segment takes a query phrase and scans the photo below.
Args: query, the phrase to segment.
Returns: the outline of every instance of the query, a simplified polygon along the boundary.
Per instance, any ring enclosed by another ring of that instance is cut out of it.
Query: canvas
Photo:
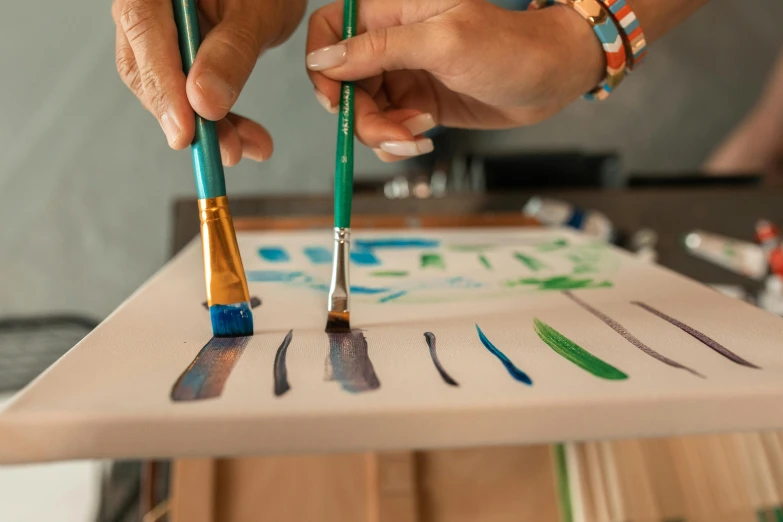
[[[85,458],[161,458],[460,447],[783,428],[783,320],[591,238],[566,229],[484,228],[476,229],[353,231],[351,333],[326,335],[326,301],[331,265],[331,231],[239,233],[238,239],[254,302],[255,335],[245,338],[213,339],[205,299],[200,242],[196,239],[93,332],[23,391],[0,414],[0,463]]]

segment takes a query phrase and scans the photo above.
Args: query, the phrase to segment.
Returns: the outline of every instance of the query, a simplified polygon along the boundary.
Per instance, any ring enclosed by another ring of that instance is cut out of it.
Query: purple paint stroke
[[[431,332],[425,332],[424,336],[430,352],[431,357],[437,371],[445,383],[451,386],[460,386],[446,371],[442,365],[437,355],[436,342],[436,336]]]
[[[193,401],[219,397],[237,361],[241,356],[251,337],[213,337],[201,350],[192,362],[174,384],[171,394],[172,401]]]
[[[669,366],[687,371],[692,374],[701,378],[706,378],[704,375],[655,351],[633,335],[627,329],[617,322],[585,302],[578,298],[569,291],[564,291],[562,294],[569,298],[584,309],[599,319],[630,343],[648,355]]]
[[[705,334],[654,308],[644,303],[635,301],[630,304],[638,306],[643,309],[679,328],[716,352],[735,363],[747,367],[757,369],[761,369],[760,367],[742,358]]]
[[[290,390],[290,386],[287,375],[286,356],[288,348],[292,339],[293,330],[290,330],[285,337],[278,349],[275,356],[273,368],[274,386],[274,392],[275,396],[281,396]]]

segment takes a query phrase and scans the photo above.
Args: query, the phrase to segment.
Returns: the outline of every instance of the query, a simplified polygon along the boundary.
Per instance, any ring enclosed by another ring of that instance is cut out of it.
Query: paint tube
[[[765,277],[768,271],[767,260],[761,247],[755,244],[700,230],[694,230],[686,235],[684,241],[686,250],[692,255],[731,271],[745,276],[755,280],[760,281]]]
[[[522,212],[525,216],[533,218],[546,226],[560,226],[572,228],[579,230],[590,236],[609,242],[613,241],[615,236],[615,230],[610,220],[603,214],[593,210],[583,211],[564,201],[538,197],[532,197],[523,208]]]

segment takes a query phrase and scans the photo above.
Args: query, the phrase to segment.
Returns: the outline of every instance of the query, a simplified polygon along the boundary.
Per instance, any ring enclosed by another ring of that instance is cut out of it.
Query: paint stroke
[[[258,251],[261,258],[268,262],[277,263],[286,262],[290,261],[290,257],[284,248],[276,246],[267,246],[265,247],[260,247]]]
[[[479,261],[485,269],[489,270],[493,269],[491,264],[490,262],[486,256],[482,254],[482,255],[477,256]]]
[[[535,248],[540,252],[549,252],[557,250],[564,248],[568,246],[567,240],[560,238],[540,244]]]
[[[292,339],[293,330],[290,330],[285,337],[278,349],[275,356],[273,368],[274,384],[274,392],[275,396],[281,396],[290,390],[287,374],[286,357],[288,347]]]
[[[327,248],[320,246],[307,246],[309,247],[304,247],[303,252],[304,254],[312,264],[328,264],[332,262],[332,254]]]
[[[407,277],[410,273],[407,271],[388,270],[386,271],[375,271],[370,273],[371,276],[378,277]]]
[[[172,389],[171,395],[172,401],[193,401],[219,397],[237,361],[241,356],[251,337],[214,337],[204,346],[190,365],[177,380]]]
[[[431,332],[425,332],[424,335],[433,362],[439,374],[446,384],[453,386],[459,386],[459,384],[446,372],[438,358],[436,348],[436,336]]]
[[[408,291],[404,290],[401,290],[385,296],[380,298],[378,301],[380,303],[384,303],[397,299],[406,295]]]
[[[534,329],[539,338],[553,350],[564,358],[568,360],[597,377],[609,380],[624,380],[628,378],[628,375],[618,369],[595,356],[580,346],[561,334],[553,328],[534,317]]]
[[[246,277],[249,282],[290,282],[304,276],[304,272],[275,271],[277,270],[255,270],[246,272]]]
[[[659,353],[648,346],[628,331],[625,327],[590,305],[580,299],[568,291],[564,291],[563,294],[584,309],[603,322],[631,344],[648,355],[663,363],[675,368],[684,370],[698,377],[705,378],[705,376],[698,372]]]
[[[533,257],[520,253],[514,253],[514,257],[528,268],[533,271],[538,271],[542,269],[546,268],[546,265],[537,259]]]
[[[533,385],[531,378],[524,372],[513,364],[504,353],[492,344],[480,328],[478,324],[475,325],[480,340],[487,350],[498,358],[502,363],[512,377],[516,380],[528,385]]]
[[[509,280],[504,283],[506,287],[527,286],[537,286],[539,290],[569,290],[589,288],[605,288],[612,287],[612,283],[606,280],[602,281],[589,278],[576,278],[569,276],[558,276],[545,279],[531,278],[522,278],[514,280]]]
[[[358,393],[370,391],[380,388],[380,383],[368,354],[368,343],[361,330],[354,329],[349,333],[328,333],[330,350],[326,360],[325,381],[337,381],[344,390],[350,393]]]
[[[445,262],[440,254],[434,253],[423,253],[420,258],[420,266],[422,269],[431,268],[445,269]]]
[[[376,288],[360,286],[351,286],[350,289],[351,293],[356,294],[368,295],[372,295],[389,292],[391,290],[387,288]]]
[[[440,245],[440,241],[420,238],[389,238],[387,239],[357,239],[353,242],[357,249],[365,250],[388,249],[434,248],[436,248]]]
[[[632,302],[631,304],[638,306],[675,326],[693,337],[719,354],[737,364],[747,367],[757,369],[761,369],[760,367],[742,358],[705,334],[658,310],[642,302]]]
[[[357,265],[364,266],[377,266],[381,264],[380,260],[378,259],[372,251],[368,250],[361,249],[357,249],[350,252],[350,258],[353,263]]]

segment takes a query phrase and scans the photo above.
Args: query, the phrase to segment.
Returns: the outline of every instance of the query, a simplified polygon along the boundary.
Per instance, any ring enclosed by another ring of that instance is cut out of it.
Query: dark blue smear
[[[532,381],[528,375],[513,364],[504,353],[492,344],[484,334],[478,325],[476,324],[476,328],[479,338],[484,346],[494,355],[499,359],[513,378],[518,381],[532,386]]]

